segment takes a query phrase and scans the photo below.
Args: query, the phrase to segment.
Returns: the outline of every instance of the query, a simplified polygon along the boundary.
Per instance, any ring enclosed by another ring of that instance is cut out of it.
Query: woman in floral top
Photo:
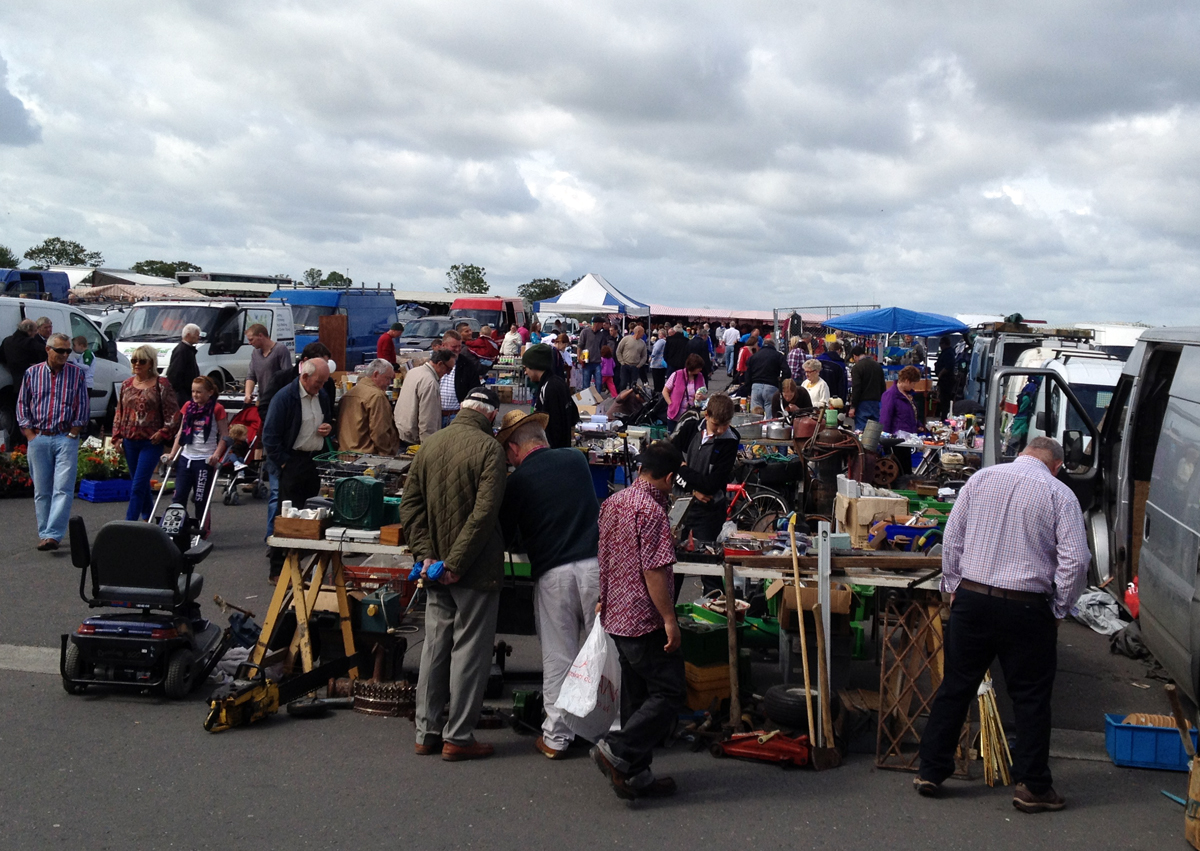
[[[148,518],[152,507],[150,492],[150,478],[159,460],[163,444],[170,445],[179,426],[180,412],[177,397],[167,378],[159,376],[156,350],[147,344],[134,350],[130,357],[134,375],[122,383],[113,426],[113,446],[120,452],[124,452],[131,477],[131,494],[125,520]]]

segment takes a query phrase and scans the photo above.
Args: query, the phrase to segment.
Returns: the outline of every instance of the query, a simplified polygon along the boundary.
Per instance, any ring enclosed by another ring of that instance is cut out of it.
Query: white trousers
[[[535,603],[535,623],[541,646],[543,663],[543,694],[546,716],[543,726],[543,739],[548,746],[557,750],[566,749],[574,735],[565,722],[563,714],[555,705],[567,673],[592,628],[599,596],[599,566],[596,557],[557,566],[537,579]]]

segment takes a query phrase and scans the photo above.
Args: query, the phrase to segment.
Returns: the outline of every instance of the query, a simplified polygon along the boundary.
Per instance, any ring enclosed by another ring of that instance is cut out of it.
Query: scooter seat
[[[185,574],[178,577],[178,592],[186,602],[192,602],[196,600],[202,592],[204,584],[204,579],[202,575],[193,572],[190,576]]]

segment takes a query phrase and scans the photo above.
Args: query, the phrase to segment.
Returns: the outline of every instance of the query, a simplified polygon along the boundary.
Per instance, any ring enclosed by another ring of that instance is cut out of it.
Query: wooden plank
[[[355,648],[348,599],[345,584],[344,567],[340,553],[333,553],[333,575],[338,603],[341,628],[345,653],[349,658],[355,655]],[[352,680],[357,679],[359,675],[357,666],[348,669],[348,677]]]
[[[830,558],[833,571],[849,568],[875,568],[885,570],[914,570],[931,571],[941,566],[940,556],[879,554],[873,555],[864,554],[844,556],[834,555]],[[769,568],[792,568],[790,556],[730,556],[727,561],[735,566]],[[800,569],[816,572],[819,560],[814,556],[805,556],[798,559]]]

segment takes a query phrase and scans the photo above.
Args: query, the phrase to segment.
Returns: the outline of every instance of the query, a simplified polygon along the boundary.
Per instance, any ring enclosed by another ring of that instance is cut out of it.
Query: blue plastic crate
[[[94,503],[128,501],[131,493],[131,481],[126,479],[98,480],[83,479],[80,483],[78,496],[83,499]]]
[[[1123,715],[1105,714],[1106,748],[1115,765],[1122,766],[1181,771],[1188,771],[1188,759],[1178,730],[1174,727],[1152,727],[1123,724]],[[1191,735],[1194,748],[1198,746],[1198,732],[1192,729]]]

